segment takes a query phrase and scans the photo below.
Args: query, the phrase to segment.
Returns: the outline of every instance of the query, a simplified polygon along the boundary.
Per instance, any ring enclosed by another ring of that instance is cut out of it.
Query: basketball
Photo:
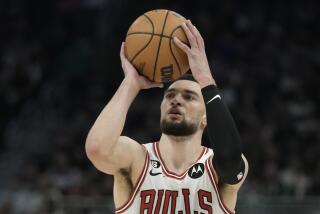
[[[188,40],[181,25],[188,20],[177,13],[169,10],[162,9],[158,9],[147,12],[136,19],[130,27],[127,33],[125,43],[125,53],[128,59],[135,67],[140,74],[155,82],[167,82],[172,81],[178,78],[189,70],[189,67],[187,55],[174,43],[173,38],[176,37],[186,44],[189,44]]]

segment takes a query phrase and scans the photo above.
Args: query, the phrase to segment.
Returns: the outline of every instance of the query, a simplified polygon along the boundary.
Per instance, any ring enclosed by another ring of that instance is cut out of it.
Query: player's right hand
[[[125,44],[126,43],[122,42],[120,53],[121,64],[126,79],[132,80],[134,81],[128,81],[130,82],[141,89],[147,89],[155,87],[159,87],[162,88],[163,86],[163,84],[149,81],[148,79],[138,73],[134,66],[132,65],[125,55],[124,48],[125,48]]]
[[[188,58],[190,69],[195,80],[199,83],[202,88],[208,85],[212,84],[217,85],[212,75],[209,65],[205,50],[205,46],[204,41],[200,33],[194,25],[193,25],[189,19],[186,23],[182,24],[182,27],[189,41],[190,47],[182,42],[176,37],[174,37],[174,42],[181,50],[185,52]]]

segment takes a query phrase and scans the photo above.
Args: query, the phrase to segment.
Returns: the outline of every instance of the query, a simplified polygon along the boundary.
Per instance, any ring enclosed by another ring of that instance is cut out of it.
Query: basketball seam
[[[146,32],[135,32],[127,34],[127,36],[136,35],[142,35],[140,34],[144,35],[142,34],[147,35],[160,36],[161,37],[161,34]],[[164,37],[170,39],[174,39],[172,38],[171,37],[166,35],[162,35]]]
[[[154,69],[153,76],[153,80],[154,82],[155,74],[157,66],[158,57],[161,45],[163,34],[165,27],[166,22],[169,14],[169,11],[167,11],[165,19],[163,24],[162,31],[160,36],[158,48],[156,57]]]
[[[152,34],[148,34],[151,35],[152,35],[149,40],[144,47],[139,50],[133,57],[130,61],[132,64],[133,62],[140,53],[142,53],[145,48],[147,48],[148,44],[149,45],[153,38],[154,34],[153,35],[154,31],[154,25],[152,21],[147,15],[143,14],[143,16],[147,18],[147,20],[151,23],[152,29]],[[138,71],[142,73],[140,74],[143,74],[143,69],[142,71]],[[131,34],[127,34],[127,36],[129,35]]]
[[[172,39],[173,39],[175,38],[170,36],[158,34],[157,33],[143,32],[135,32],[127,34],[127,36],[134,35],[148,35],[159,36],[159,37],[161,36],[165,38]],[[189,43],[182,41],[181,42],[189,46],[190,47]]]
[[[171,43],[172,41],[172,36],[176,30],[179,30],[177,29],[181,28],[181,26],[179,26],[175,28],[174,29],[171,33],[170,36],[170,40],[169,45],[170,51],[176,63],[179,70],[180,75],[182,74],[180,66],[173,52]]]

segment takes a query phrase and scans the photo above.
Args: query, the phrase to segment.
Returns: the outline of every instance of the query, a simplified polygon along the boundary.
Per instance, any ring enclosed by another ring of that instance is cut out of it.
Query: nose
[[[171,105],[176,106],[181,106],[183,102],[182,96],[179,94],[177,94],[171,101]]]

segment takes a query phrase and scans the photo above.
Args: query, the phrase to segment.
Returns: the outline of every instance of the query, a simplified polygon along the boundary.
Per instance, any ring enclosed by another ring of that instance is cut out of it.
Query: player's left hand
[[[189,41],[190,47],[189,47],[178,39],[177,37],[174,37],[175,44],[187,54],[190,68],[193,76],[198,83],[199,83],[202,88],[208,85],[212,84],[216,85],[214,78],[212,76],[210,69],[205,51],[204,41],[200,33],[194,25],[193,25],[189,19],[187,22],[182,25],[182,27]]]

